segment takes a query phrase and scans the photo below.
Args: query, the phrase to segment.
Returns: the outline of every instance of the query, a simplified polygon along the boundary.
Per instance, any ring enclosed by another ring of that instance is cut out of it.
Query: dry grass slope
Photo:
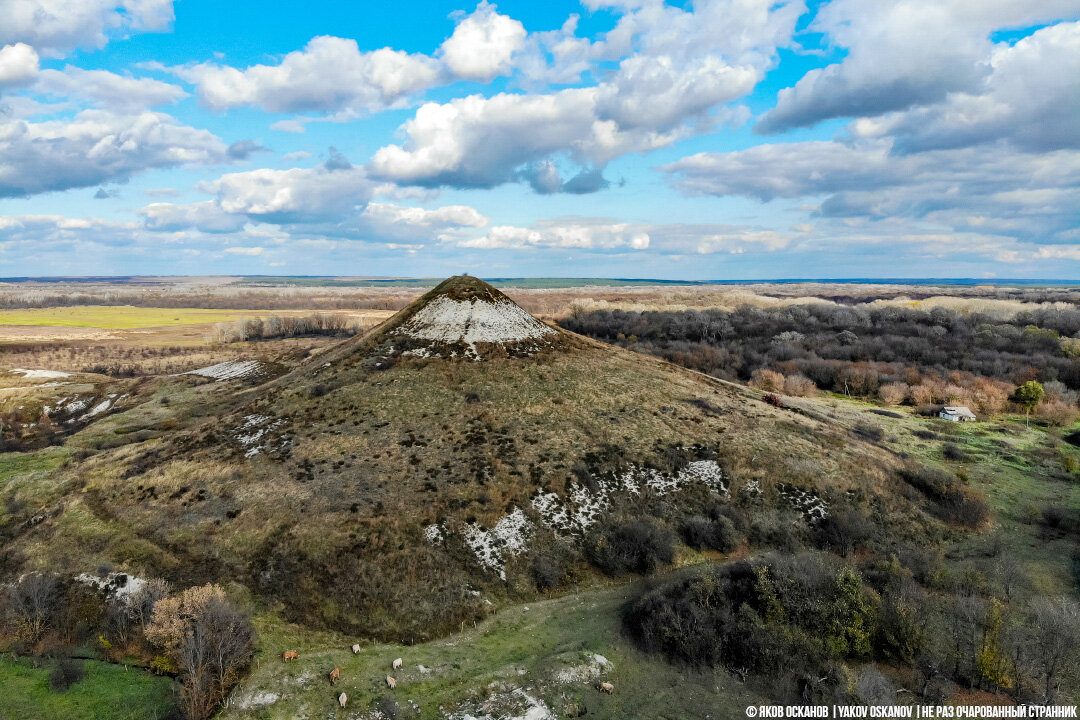
[[[491,607],[536,596],[528,553],[570,548],[566,583],[583,576],[582,552],[592,536],[560,537],[537,509],[537,495],[553,493],[571,511],[571,497],[600,508],[602,517],[632,517],[644,513],[671,520],[720,499],[784,528],[821,500],[827,505],[859,499],[904,535],[921,511],[898,491],[894,457],[808,407],[800,412],[770,407],[753,391],[558,330],[546,344],[476,343],[484,360],[448,359],[454,344],[440,345],[441,359],[407,354],[415,341],[394,332],[437,298],[503,302],[504,295],[472,278],[452,278],[364,337],[344,341],[259,387],[239,389],[181,378],[149,385],[133,408],[72,437],[69,446],[96,447],[119,428],[175,428],[89,457],[77,466],[59,470],[64,492],[40,498],[44,520],[9,528],[7,570],[30,566],[79,571],[110,561],[139,574],[168,576],[179,583],[240,580],[296,620],[401,642],[427,640],[488,613]],[[509,516],[532,530],[526,552],[496,558],[503,568],[484,563],[483,547]],[[726,493],[697,484],[672,492],[666,484],[692,461],[713,461],[723,474]],[[633,493],[617,480],[635,467],[655,470]],[[434,524],[444,540],[434,543],[429,533]]]

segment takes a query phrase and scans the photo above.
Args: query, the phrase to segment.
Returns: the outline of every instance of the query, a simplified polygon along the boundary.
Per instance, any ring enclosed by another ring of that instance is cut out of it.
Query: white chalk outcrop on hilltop
[[[547,336],[553,335],[557,332],[539,321],[518,305],[505,298],[481,298],[455,299],[444,295],[433,299],[422,307],[410,318],[396,329],[395,333],[418,339],[451,346],[464,343],[476,355],[476,344],[481,343],[504,344],[539,340]]]

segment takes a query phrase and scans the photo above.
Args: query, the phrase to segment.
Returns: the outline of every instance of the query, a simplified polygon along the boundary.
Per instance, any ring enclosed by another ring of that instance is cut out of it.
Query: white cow
[[[351,648],[354,654],[358,654],[360,651],[360,645],[358,644],[353,644]]]
[[[392,664],[394,670],[395,669],[396,670],[401,668],[403,663],[402,658],[398,657],[400,658],[395,659]]]
[[[339,706],[344,709],[346,707],[347,697],[346,693],[342,692],[338,697]]]

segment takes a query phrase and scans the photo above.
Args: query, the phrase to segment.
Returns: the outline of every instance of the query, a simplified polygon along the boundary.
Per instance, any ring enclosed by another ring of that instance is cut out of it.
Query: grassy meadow
[[[230,321],[257,314],[253,312],[191,308],[151,308],[127,306],[72,306],[74,307],[34,308],[11,310],[0,310],[0,325],[15,325],[117,329],[128,329],[213,323]]]
[[[171,679],[158,677],[137,669],[95,661],[84,661],[85,677],[65,691],[55,691],[49,685],[50,670],[48,662],[36,668],[29,659],[14,660],[6,656],[0,659],[0,718],[5,720],[165,720],[171,713],[174,699]]]
[[[558,717],[626,718],[631,717],[700,718],[743,718],[745,706],[764,701],[766,689],[741,683],[727,673],[677,667],[639,651],[620,632],[620,607],[640,590],[637,584],[595,589],[512,607],[447,638],[413,646],[377,644],[331,633],[315,633],[281,622],[274,614],[259,619],[261,642],[257,667],[242,686],[236,690],[221,718],[283,720],[301,717],[347,718],[397,702],[405,717],[440,718],[451,708],[499,717],[519,717],[538,700]],[[301,659],[283,665],[279,653],[286,648],[299,651]],[[326,677],[335,666],[341,670],[341,679],[331,688]],[[617,688],[611,696],[599,692],[598,684],[607,681]],[[346,710],[341,711],[335,698],[343,691],[349,698]],[[397,656],[403,659],[403,669],[394,672],[390,665]],[[398,688],[388,690],[385,676],[394,675]],[[353,642],[361,643],[361,653],[354,655],[349,648]]]

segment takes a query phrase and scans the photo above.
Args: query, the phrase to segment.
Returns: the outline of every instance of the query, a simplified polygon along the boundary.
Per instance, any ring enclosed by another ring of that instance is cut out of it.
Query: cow
[[[613,684],[606,682],[602,682],[599,686],[599,690],[604,693],[613,694],[614,688]]]
[[[343,710],[346,707],[347,697],[346,693],[342,692],[337,699],[340,706]]]
[[[298,660],[299,656],[299,653],[295,651],[285,651],[282,655],[282,661],[286,662],[290,660]]]
[[[331,685],[333,686],[340,676],[340,669],[335,667],[329,674],[329,680]]]
[[[393,669],[397,670],[401,668],[403,663],[402,658],[398,657],[400,658],[395,659],[392,664]]]
[[[354,655],[359,653],[361,648],[359,644],[353,644],[351,648]]]
[[[392,677],[388,675],[386,678],[386,683],[389,689],[396,689],[396,680]]]

